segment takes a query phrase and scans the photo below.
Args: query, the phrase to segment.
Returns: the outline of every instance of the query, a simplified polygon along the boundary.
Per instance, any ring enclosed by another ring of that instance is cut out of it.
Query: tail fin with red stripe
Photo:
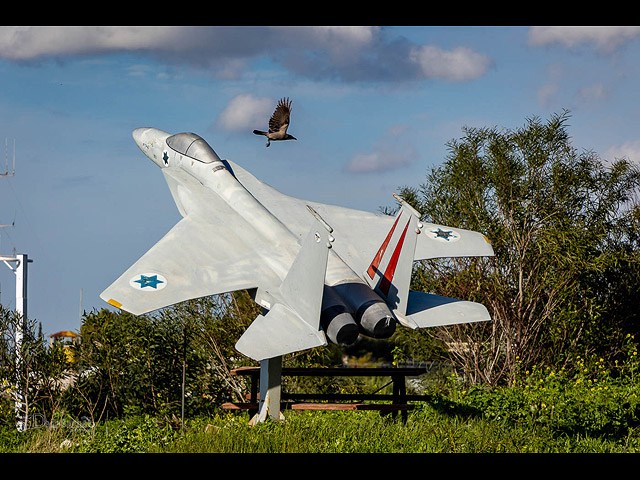
[[[398,313],[403,316],[406,312],[417,236],[420,232],[420,214],[400,197],[394,195],[401,205],[394,223],[363,276],[369,284],[385,301],[394,314]]]

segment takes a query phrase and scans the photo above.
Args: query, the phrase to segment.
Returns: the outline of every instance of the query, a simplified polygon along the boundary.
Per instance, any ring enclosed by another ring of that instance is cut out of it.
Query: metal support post
[[[4,262],[16,275],[16,307],[17,321],[15,335],[16,370],[20,371],[22,364],[21,350],[24,333],[23,331],[26,324],[27,316],[27,294],[28,266],[32,261],[27,254],[20,254],[13,256],[0,256],[0,260]],[[26,427],[26,417],[23,417],[24,404],[23,403],[24,397],[22,392],[17,387],[16,391],[15,410],[17,421],[17,429],[22,432]],[[10,264],[15,262],[15,267]]]
[[[282,357],[278,356],[270,359],[262,360],[260,367],[260,397],[259,412],[253,418],[250,423],[254,424],[260,422],[264,422],[268,418],[275,420],[285,420],[280,410],[281,394],[282,364]]]

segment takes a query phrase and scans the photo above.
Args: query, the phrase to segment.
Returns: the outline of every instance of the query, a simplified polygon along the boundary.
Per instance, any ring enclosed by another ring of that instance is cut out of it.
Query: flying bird
[[[274,112],[269,121],[269,128],[268,132],[257,130],[253,130],[253,133],[257,135],[263,135],[267,137],[267,142],[266,147],[269,147],[271,141],[284,140],[297,140],[295,137],[287,133],[290,121],[291,105],[291,101],[287,98],[282,98],[279,101]]]

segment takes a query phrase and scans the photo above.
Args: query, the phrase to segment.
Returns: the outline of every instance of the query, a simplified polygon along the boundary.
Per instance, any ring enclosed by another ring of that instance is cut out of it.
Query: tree
[[[67,379],[69,367],[62,344],[54,341],[50,346],[42,334],[41,325],[33,319],[23,319],[21,314],[6,309],[0,306],[0,422],[16,424],[17,419],[22,424],[21,428],[25,429],[38,422],[37,417],[51,418],[58,408],[60,399],[59,391]]]
[[[638,320],[638,313],[627,308],[632,295],[638,291],[638,231],[640,212],[636,195],[640,177],[638,169],[625,159],[618,159],[608,165],[592,152],[578,152],[572,145],[567,131],[568,111],[543,123],[539,118],[528,119],[525,126],[514,131],[491,128],[464,128],[464,137],[448,143],[449,154],[442,166],[433,168],[419,189],[403,188],[403,197],[424,213],[426,221],[480,231],[490,238],[496,254],[493,258],[425,261],[418,267],[415,287],[445,295],[478,301],[486,305],[492,316],[492,322],[441,328],[435,332],[439,339],[459,347],[450,352],[457,364],[463,367],[470,381],[495,383],[512,377],[518,365],[530,366],[542,362],[560,363],[571,354],[597,352],[613,356],[623,329]]]
[[[235,396],[238,400],[244,390],[243,380],[229,375],[230,370],[249,361],[236,353],[233,346],[243,331],[259,312],[259,308],[252,300],[245,291],[232,294],[218,295],[186,301],[148,315],[135,316],[123,311],[115,312],[103,309],[84,315],[80,341],[75,347],[77,381],[68,392],[65,405],[78,415],[90,415],[95,421],[110,416],[120,417],[130,413],[143,413],[157,415],[177,415],[184,408],[189,414],[210,413],[221,404]]]

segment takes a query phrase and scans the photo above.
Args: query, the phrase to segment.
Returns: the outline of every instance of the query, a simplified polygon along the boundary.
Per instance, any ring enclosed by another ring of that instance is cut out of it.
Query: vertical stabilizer
[[[326,345],[326,337],[320,326],[320,318],[328,254],[333,238],[331,234],[332,229],[309,207],[310,211],[316,218],[278,292],[272,292],[272,296],[277,301],[266,315],[259,315],[236,343],[236,350],[256,360],[262,360],[318,346]]]
[[[371,287],[382,297],[393,312],[402,315],[406,313],[417,236],[420,232],[421,225],[419,212],[398,196],[393,195],[401,204],[401,208],[396,217],[395,221],[366,271],[364,277]]]
[[[332,229],[312,208],[308,207],[316,219],[302,244],[301,248],[280,288],[280,292],[286,304],[290,307],[306,322],[315,329],[320,329],[320,316],[329,249],[333,240],[331,235]]]

